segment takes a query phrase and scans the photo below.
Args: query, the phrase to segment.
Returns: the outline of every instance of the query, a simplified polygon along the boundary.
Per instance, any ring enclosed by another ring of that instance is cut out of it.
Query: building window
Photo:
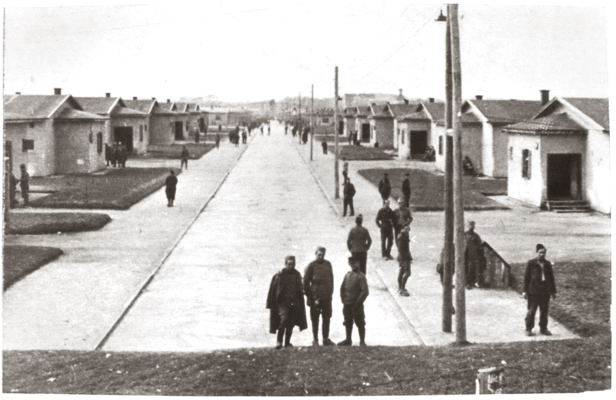
[[[216,115],[215,118],[216,121],[222,120],[221,119],[220,115]]]
[[[532,165],[531,154],[530,150],[525,149],[523,150],[522,151],[522,177],[528,179],[532,178],[531,177],[531,167]]]
[[[92,144],[93,142],[93,134],[91,131],[88,136],[89,143]]]
[[[102,132],[97,132],[97,153],[100,154],[102,153],[103,149],[103,136]]]
[[[438,153],[439,155],[443,155],[443,136],[439,136],[438,141]]]
[[[329,118],[322,118],[322,123],[326,124],[329,123]]]
[[[23,152],[27,152],[29,150],[34,150],[34,140],[28,139],[23,139],[22,142],[22,150]]]

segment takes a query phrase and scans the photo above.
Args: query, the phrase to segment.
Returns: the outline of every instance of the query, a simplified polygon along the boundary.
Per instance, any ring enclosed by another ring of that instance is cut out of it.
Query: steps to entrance
[[[553,211],[557,213],[588,213],[592,212],[590,205],[587,201],[579,200],[552,200],[547,202],[547,208],[549,211]]]

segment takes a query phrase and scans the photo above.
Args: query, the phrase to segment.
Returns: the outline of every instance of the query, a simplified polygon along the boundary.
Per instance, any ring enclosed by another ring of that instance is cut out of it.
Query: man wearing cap
[[[354,214],[353,198],[356,193],[356,190],[349,177],[346,178],[343,184],[343,218],[347,213],[347,206],[350,212],[350,216],[353,216]]]
[[[351,229],[348,235],[347,242],[347,247],[354,259],[358,261],[360,270],[365,276],[366,274],[367,253],[372,243],[370,235],[367,229],[362,226],[363,220],[362,214],[360,214],[355,218],[356,226]]]
[[[539,321],[540,333],[544,335],[552,335],[547,327],[548,323],[549,300],[556,297],[556,289],[552,265],[545,257],[547,250],[542,244],[536,244],[536,257],[527,262],[524,280],[523,295],[527,300],[527,314],[525,319],[526,331],[526,336],[533,336],[532,330],[534,326],[536,310],[539,308],[540,314]]]
[[[379,183],[378,188],[380,193],[383,200],[386,200],[390,197],[391,193],[391,184],[388,178],[388,174],[386,173],[385,172],[383,177]]]
[[[359,262],[353,257],[349,257],[349,264],[352,270],[348,272],[345,276],[340,289],[340,294],[343,305],[343,312],[346,337],[343,341],[337,344],[341,346],[350,346],[352,343],[352,336],[353,324],[357,325],[360,339],[360,346],[366,346],[365,339],[365,317],[363,304],[369,293],[367,281],[365,276],[359,269]]]
[[[383,258],[389,260],[393,259],[391,255],[391,249],[393,245],[394,236],[393,235],[393,228],[395,216],[394,212],[389,206],[389,200],[383,200],[383,207],[378,212],[376,216],[376,225],[380,228],[381,242],[381,250]]]
[[[480,236],[475,231],[475,221],[468,221],[468,230],[464,233],[465,243],[465,262],[466,288],[471,289],[474,287],[484,287],[484,273],[486,262],[483,250],[483,242]]]
[[[332,264],[329,261],[324,259],[326,251],[325,247],[319,246],[316,250],[316,259],[306,267],[303,282],[304,292],[307,299],[307,304],[310,308],[310,316],[312,324],[313,340],[313,345],[318,346],[318,338],[319,318],[321,314],[323,318],[322,329],[323,345],[334,345],[329,336],[330,321],[332,314],[333,274]]]
[[[270,286],[267,299],[266,308],[270,310],[270,333],[277,333],[277,342],[276,349],[282,348],[284,335],[284,347],[292,347],[290,340],[292,335],[293,327],[297,325],[301,331],[307,328],[301,275],[295,268],[295,257],[290,255],[285,258],[285,267],[273,276]]]
[[[404,199],[403,204],[408,208],[410,205],[411,185],[410,187],[409,172],[405,173],[405,178],[402,183],[402,191]]]

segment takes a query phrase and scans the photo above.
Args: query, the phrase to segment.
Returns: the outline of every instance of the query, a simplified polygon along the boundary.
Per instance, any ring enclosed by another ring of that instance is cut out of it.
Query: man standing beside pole
[[[318,347],[318,338],[319,318],[322,314],[322,331],[323,345],[327,346],[335,344],[329,338],[330,321],[332,314],[333,274],[332,264],[329,261],[324,259],[326,251],[324,247],[319,246],[316,251],[316,259],[306,267],[303,281],[304,293],[307,299],[307,304],[310,308],[310,316],[312,324],[313,340],[313,345]]]

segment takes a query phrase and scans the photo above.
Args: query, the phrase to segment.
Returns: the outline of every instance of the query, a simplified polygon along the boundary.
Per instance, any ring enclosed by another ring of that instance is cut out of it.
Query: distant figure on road
[[[308,136],[309,128],[304,128],[303,131],[302,136],[302,140],[303,144],[306,144],[308,140]]]
[[[181,164],[180,169],[184,168],[187,169],[188,160],[189,156],[189,152],[186,146],[185,145],[182,147],[181,156]]]
[[[285,124],[285,131],[284,129],[285,135],[287,135],[288,131],[288,125]]]
[[[323,154],[327,155],[328,153],[328,146],[326,141],[325,138],[324,138],[321,143]]]
[[[331,263],[325,258],[326,248],[319,246],[316,251],[316,259],[307,266],[304,273],[303,286],[307,300],[307,304],[310,308],[310,316],[312,324],[313,340],[313,345],[318,346],[319,315],[323,316],[322,329],[323,346],[334,345],[329,337],[330,321],[332,314],[333,276],[333,271]]]
[[[247,143],[247,134],[246,130],[243,130],[242,133],[242,143],[245,144]]]
[[[270,310],[270,333],[277,333],[277,340],[276,349],[282,348],[284,335],[284,347],[292,347],[291,340],[293,328],[297,325],[301,331],[307,328],[307,323],[306,318],[301,274],[295,270],[295,257],[290,255],[285,258],[285,267],[274,275],[271,281],[267,299],[266,308]]]
[[[106,166],[110,166],[111,162],[112,154],[111,155],[112,151],[111,146],[107,143],[105,143],[104,148],[104,152],[106,164]]]
[[[176,189],[178,181],[173,170],[171,170],[169,176],[166,178],[165,183],[165,191],[168,202],[167,206],[169,207],[173,207],[174,199],[175,199]]]
[[[263,137],[264,130],[263,125],[261,125],[260,128],[260,132]]]
[[[349,166],[348,162],[345,157],[342,157],[343,165],[342,170],[342,174],[344,178],[344,180],[348,179],[348,170]]]
[[[215,138],[215,145],[217,149],[219,149],[220,141],[220,134],[218,133],[216,133]]]
[[[391,249],[393,245],[394,235],[393,230],[395,215],[393,211],[389,206],[389,200],[383,200],[383,207],[378,212],[376,216],[376,225],[380,228],[381,242],[381,252],[384,259],[390,260],[394,259],[391,255]]]
[[[483,250],[483,242],[480,236],[475,231],[475,221],[470,220],[467,224],[469,229],[464,233],[465,243],[465,262],[466,288],[471,289],[474,287],[484,287],[484,273],[486,262]]]
[[[195,128],[194,130],[195,142],[197,144],[199,144],[200,140],[200,132],[199,128]]]
[[[527,300],[527,314],[525,319],[526,331],[526,336],[534,336],[532,330],[535,323],[535,315],[538,307],[540,312],[539,325],[541,334],[550,336],[552,334],[548,329],[548,314],[550,297],[555,298],[556,294],[555,282],[552,265],[545,257],[547,250],[542,244],[536,244],[536,257],[527,262],[524,280],[524,290],[523,295]]]
[[[362,226],[363,221],[363,217],[360,213],[356,218],[356,226],[351,229],[348,235],[347,242],[347,247],[354,259],[358,261],[361,272],[366,275],[367,253],[372,243],[372,240],[367,229]]]
[[[410,240],[409,235],[410,227],[409,225],[405,225],[397,237],[399,255],[398,256],[399,265],[398,284],[398,288],[400,296],[408,297],[409,294],[405,287],[407,282],[411,275],[411,266],[412,258],[410,250]]]
[[[383,177],[380,181],[378,187],[379,193],[380,193],[383,200],[387,200],[390,197],[391,193],[391,184],[389,180],[387,172],[386,174],[385,172]]]
[[[348,177],[343,184],[343,218],[347,213],[347,206],[350,212],[350,216],[354,216],[353,198],[356,192],[354,186]]]
[[[20,167],[20,171],[21,175],[19,180],[21,193],[23,200],[23,204],[26,208],[29,204],[29,182],[30,178],[29,174],[26,169],[26,165],[21,163]]]
[[[270,136],[271,130],[271,128],[269,124],[268,125],[267,132],[268,136]]]
[[[348,346],[352,345],[352,336],[353,324],[357,325],[360,339],[360,346],[366,346],[365,339],[365,316],[363,304],[369,294],[369,291],[366,277],[360,270],[360,262],[353,257],[349,257],[349,264],[352,270],[345,275],[340,290],[340,294],[343,305],[343,313],[346,336],[345,340],[337,344],[340,346]]]
[[[402,183],[402,192],[404,200],[403,201],[403,202],[406,208],[410,207],[411,186],[410,185],[409,172],[405,173],[405,177]]]
[[[18,180],[13,173],[10,173],[9,180],[10,178],[9,187],[9,208],[15,208],[16,204],[17,204],[16,195],[16,187],[19,182],[19,178]]]

